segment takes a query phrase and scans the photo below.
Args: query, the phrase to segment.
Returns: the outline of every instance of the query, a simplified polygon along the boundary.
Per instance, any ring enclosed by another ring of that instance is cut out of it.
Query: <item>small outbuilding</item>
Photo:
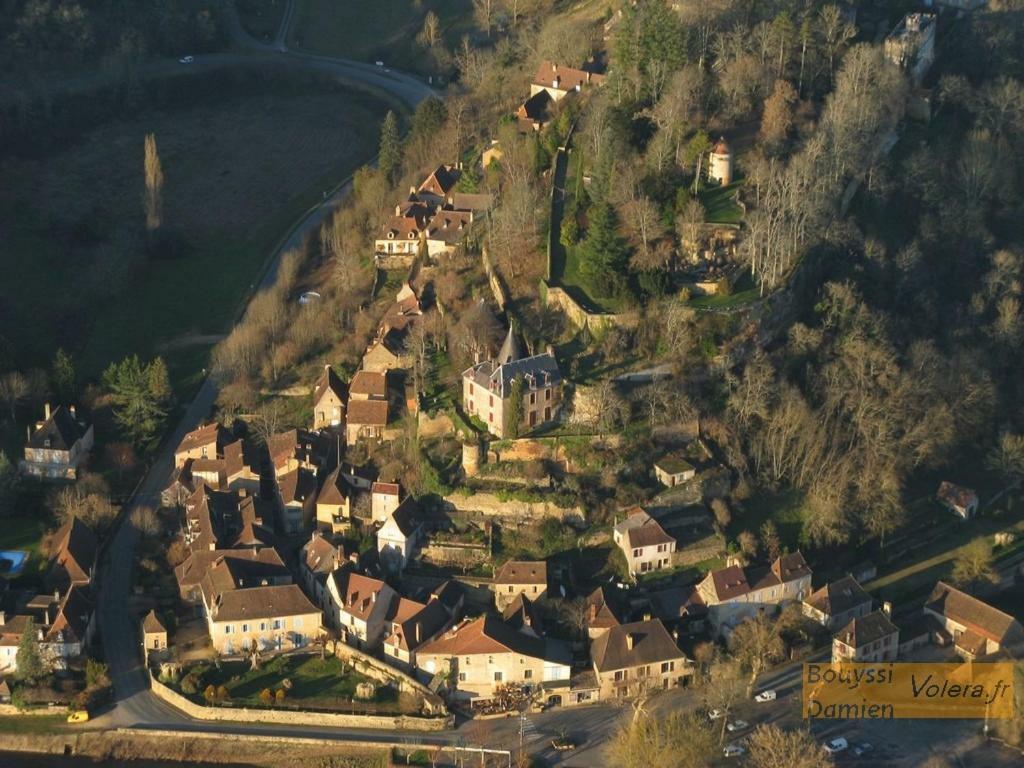
[[[659,482],[670,488],[688,481],[695,477],[696,471],[692,465],[677,455],[669,455],[657,460],[654,464],[655,475]]]
[[[965,520],[972,518],[976,515],[979,501],[976,492],[972,489],[949,482],[944,480],[940,485],[936,495],[937,500],[953,513]]]
[[[144,618],[142,624],[143,642],[146,654],[148,655],[153,652],[158,652],[166,650],[168,646],[168,633],[166,627],[161,620],[154,609],[149,612]]]

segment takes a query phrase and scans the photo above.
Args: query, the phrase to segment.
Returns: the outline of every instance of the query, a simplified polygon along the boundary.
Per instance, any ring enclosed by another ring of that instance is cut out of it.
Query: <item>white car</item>
[[[375,65],[378,67],[384,67],[384,62],[379,60],[375,62]]]
[[[307,305],[321,299],[321,294],[315,291],[309,291],[300,295],[299,300],[299,305]]]
[[[722,718],[724,714],[721,710],[717,709],[713,709],[708,712],[708,716],[709,720],[714,721]]]
[[[724,757],[738,757],[745,754],[745,748],[739,744],[734,743],[726,746],[723,750]]]
[[[848,743],[846,739],[842,737],[837,737],[824,743],[823,747],[826,752],[831,755],[841,752],[847,749]]]
[[[777,692],[773,689],[767,689],[757,694],[754,698],[755,701],[759,703],[763,703],[776,700],[777,696]]]
[[[194,62],[194,57],[190,54],[179,59],[179,63],[184,64],[190,64]]]
[[[742,720],[737,720],[728,723],[726,727],[729,732],[735,732],[743,730],[749,727],[749,725],[746,721]]]

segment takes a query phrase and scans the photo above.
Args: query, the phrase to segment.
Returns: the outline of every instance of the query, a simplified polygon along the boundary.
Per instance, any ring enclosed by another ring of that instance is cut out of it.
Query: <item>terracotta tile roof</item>
[[[767,567],[748,567],[744,568],[734,565],[711,572],[705,578],[705,583],[710,580],[718,601],[726,601],[756,591],[791,582],[810,575],[811,571],[804,560],[800,552],[783,555]]]
[[[58,530],[53,539],[56,554],[51,558],[49,582],[61,588],[62,591],[72,584],[87,584],[90,580],[90,571],[95,564],[98,548],[98,539],[90,528],[75,516],[67,522]]]
[[[142,623],[143,633],[159,633],[167,631],[165,626],[156,613],[155,609],[152,609],[144,618]]]
[[[449,245],[454,245],[465,237],[473,220],[473,211],[440,210],[431,220],[427,229],[427,239],[437,241],[442,241]]]
[[[609,603],[603,586],[598,586],[587,598],[587,628],[604,629],[619,625],[621,622],[615,611]]]
[[[926,609],[943,616],[988,639],[1001,644],[1018,639],[1021,634],[1021,625],[1011,616],[939,580],[925,604]]]
[[[695,585],[671,588],[651,593],[650,602],[655,617],[667,621],[674,621],[687,617],[698,617],[707,614],[707,609]]]
[[[503,564],[493,579],[495,584],[530,584],[547,585],[547,567],[545,561],[516,561],[510,560]]]
[[[518,109],[516,115],[519,120],[544,123],[549,119],[550,106],[554,103],[548,91],[542,90],[527,99]]]
[[[448,656],[469,656],[483,654],[512,652],[535,658],[545,658],[545,641],[517,631],[496,617],[488,615],[472,620],[466,620],[433,641],[425,644],[419,650],[419,654],[434,654]]]
[[[386,582],[356,573],[348,565],[334,570],[329,578],[333,580],[337,594],[344,600],[344,605],[340,606],[343,612],[365,621],[372,611],[380,594],[386,590],[390,595],[390,589]]]
[[[440,197],[445,198],[458,181],[459,175],[459,171],[453,166],[445,165],[441,165],[436,168],[418,188],[417,192],[432,194]]]
[[[278,480],[282,503],[286,505],[297,502],[303,504],[312,496],[316,494],[317,487],[315,475],[309,470],[300,467],[281,476]]]
[[[214,449],[211,459],[220,454],[224,446],[230,438],[228,432],[219,423],[215,422],[201,426],[185,435],[176,449],[176,453],[182,453],[203,447],[213,445]]]
[[[604,75],[580,69],[560,65],[544,59],[540,64],[532,82],[534,84],[549,87],[555,87],[559,90],[574,90],[578,87],[582,88],[589,84],[600,85],[606,80]],[[557,78],[558,86],[553,86]]]
[[[175,568],[175,576],[181,589],[185,591],[200,584],[203,578],[220,558],[252,563],[252,573],[275,578],[287,577],[289,573],[279,553],[272,547],[256,548],[205,550],[196,550],[182,563]]]
[[[685,655],[676,644],[671,635],[660,620],[655,619],[611,627],[594,641],[591,648],[591,657],[596,668],[599,673],[674,660],[684,659]]]
[[[502,620],[516,631],[526,631],[532,629],[537,636],[543,635],[543,624],[534,603],[521,593],[502,611]]]
[[[47,629],[44,637],[47,642],[60,642],[71,643],[84,641],[93,613],[93,607],[89,587],[85,585],[72,585],[66,593],[53,620]]]
[[[616,530],[623,535],[629,548],[639,548],[674,543],[675,539],[668,534],[660,524],[645,511],[638,508],[623,521],[615,526]]]
[[[33,431],[26,446],[33,449],[45,449],[61,451],[70,451],[74,444],[83,438],[89,429],[88,425],[84,420],[80,420],[66,407],[59,405],[51,412],[50,416]]]
[[[314,574],[329,574],[335,569],[340,561],[344,559],[344,549],[334,545],[321,535],[314,533],[309,542],[304,545],[301,552],[301,559],[306,568]]]
[[[222,593],[214,610],[213,620],[220,622],[258,619],[263,618],[269,619],[313,614],[320,617],[320,610],[313,605],[297,585],[289,584],[276,586],[264,586],[234,590]],[[315,628],[311,627],[309,633],[313,634]]]
[[[343,477],[341,465],[338,465],[326,478],[317,498],[317,504],[334,505],[344,505],[351,494],[351,490],[347,482]]]
[[[866,603],[870,604],[873,601],[871,597],[852,576],[848,575],[834,582],[827,584],[811,594],[805,601],[809,605],[828,616],[838,615]]]
[[[401,604],[390,619],[392,623],[391,632],[385,640],[385,644],[406,651],[415,651],[444,629],[450,620],[450,616],[439,601],[432,599],[426,606],[402,597],[397,603]]]
[[[451,194],[448,199],[450,205],[453,210],[465,210],[483,213],[489,210],[493,207],[493,199],[492,195],[484,193],[460,193],[456,192]]]
[[[882,611],[876,610],[862,617],[856,617],[834,635],[839,641],[852,648],[861,648],[896,633],[898,629]]]
[[[396,483],[390,483],[375,481],[371,487],[371,493],[383,495],[398,496],[400,495],[400,485]]]
[[[383,372],[373,372],[360,370],[353,376],[349,387],[350,395],[356,396],[360,395],[372,398],[385,398],[387,394],[387,375]]]
[[[388,422],[389,406],[388,402],[383,400],[353,400],[349,403],[346,422],[350,425],[386,426]]]

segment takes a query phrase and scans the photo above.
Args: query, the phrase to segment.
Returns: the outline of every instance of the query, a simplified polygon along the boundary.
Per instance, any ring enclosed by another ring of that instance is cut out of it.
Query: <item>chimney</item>
[[[418,645],[421,642],[422,626],[421,622],[417,621],[415,624],[415,641]]]
[[[635,637],[633,633],[627,633],[626,638],[626,645],[628,650],[633,651],[635,644]]]
[[[72,404],[72,405],[69,406],[69,410],[72,416],[72,417],[76,417],[76,406]]]
[[[558,69],[558,67],[556,63],[552,63],[552,71],[553,73],[557,73]]]
[[[891,619],[892,613],[892,603],[889,601],[884,601],[882,605],[882,611],[885,616]]]
[[[377,592],[372,592],[370,597],[371,601],[371,603],[375,604],[377,596]]]
[[[49,420],[51,413],[51,408],[48,401],[44,403],[44,419]]]
[[[0,609],[0,626],[1,626],[5,625],[6,621],[6,616],[4,611]]]
[[[395,216],[399,216],[401,212],[401,207],[400,205],[396,205],[395,210]],[[329,367],[330,366],[325,366],[325,368]]]
[[[650,611],[645,611],[643,614],[643,620],[646,621],[650,621],[651,619],[651,615]]]

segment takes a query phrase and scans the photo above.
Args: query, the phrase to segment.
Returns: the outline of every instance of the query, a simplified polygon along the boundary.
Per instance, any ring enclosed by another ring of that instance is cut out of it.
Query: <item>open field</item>
[[[743,211],[736,203],[733,198],[744,181],[740,180],[725,186],[707,186],[698,193],[698,198],[705,209],[705,219],[708,223],[717,224],[739,224],[743,218]]]
[[[309,79],[273,80],[252,72],[209,83],[197,77],[195,87],[206,91],[189,100],[187,87],[180,91],[181,103],[161,93],[163,104],[130,119],[105,121],[85,131],[78,140],[49,155],[0,157],[0,230],[6,233],[4,249],[0,250],[0,320],[18,367],[46,366],[58,345],[74,353],[81,375],[95,378],[110,362],[133,352],[148,357],[171,345],[166,354],[174,383],[181,384],[205,367],[209,344],[173,345],[184,337],[224,333],[281,234],[306,209],[372,153],[383,105],[360,93]],[[163,227],[174,244],[172,253],[147,253],[143,211],[143,137],[155,133],[164,173]]]
[[[439,16],[446,46],[450,49],[473,28],[471,0],[380,0],[374,2],[340,2],[336,0],[297,0],[298,4],[287,42],[291,46],[317,53],[366,61],[384,60],[385,65],[420,71],[426,62],[419,48],[413,41],[422,28],[423,19],[428,11],[434,11]]]

